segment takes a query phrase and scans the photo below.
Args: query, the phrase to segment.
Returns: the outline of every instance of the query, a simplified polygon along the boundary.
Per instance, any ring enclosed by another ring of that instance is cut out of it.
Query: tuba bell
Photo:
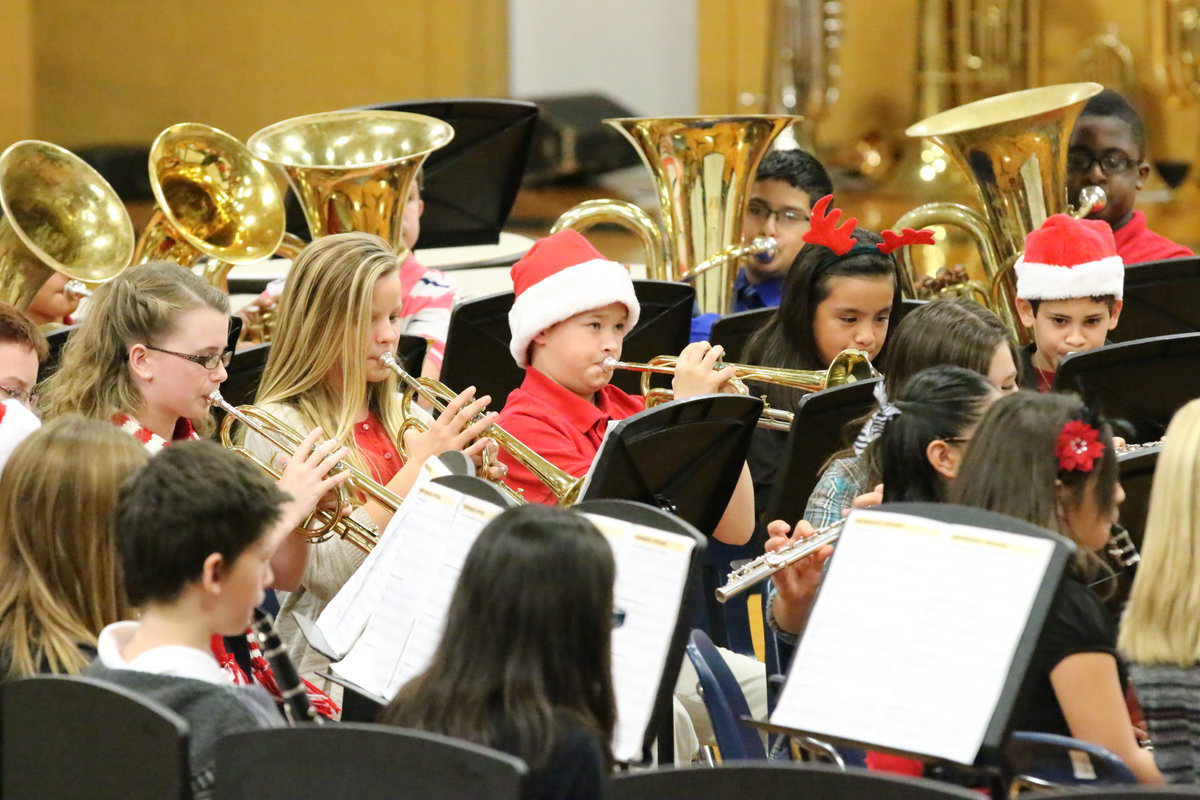
[[[86,292],[86,286],[106,282],[117,276],[129,263],[134,244],[133,226],[122,202],[110,185],[88,164],[65,149],[44,141],[24,140],[10,145],[0,156],[0,299],[24,311],[34,299],[41,287],[57,271]]]
[[[599,222],[611,222],[633,230],[645,246],[648,277],[655,280],[694,280],[701,309],[726,314],[732,306],[734,281],[739,263],[746,258],[774,258],[775,240],[761,236],[748,245],[742,243],[742,226],[750,187],[760,162],[779,133],[801,117],[751,115],[730,117],[630,118],[603,120],[620,131],[634,145],[655,182],[663,219],[661,230],[644,211],[631,203],[615,200],[592,200],[570,209],[555,222],[551,233],[567,228],[583,231]]]
[[[938,202],[926,204],[904,214],[895,224],[895,230],[945,224],[962,228],[978,247],[987,280],[982,290],[990,306],[1022,343],[1029,339],[1015,312],[1016,287],[1013,266],[1024,249],[1025,235],[1039,227],[1049,215],[1068,211],[1066,191],[1066,149],[1075,122],[1085,102],[1104,88],[1096,83],[1074,83],[1018,91],[972,102],[930,117],[906,129],[909,137],[927,137],[950,154],[976,187],[984,213],[956,203]],[[902,263],[901,278],[906,296],[915,297],[915,271],[910,253],[904,247],[897,253]],[[1080,217],[1103,201],[1098,197],[1086,202],[1090,205],[1075,212]]]
[[[446,145],[454,137],[453,127],[439,119],[413,113],[377,110],[347,110],[315,114],[278,122],[253,134],[248,141],[249,149],[260,158],[283,169],[302,206],[312,238],[349,231],[371,232],[384,238],[398,254],[408,252],[402,238],[402,216],[409,185],[429,153]]]
[[[150,183],[156,200],[156,209],[138,241],[133,259],[136,264],[150,260],[167,260],[189,267],[206,258],[203,273],[209,284],[225,289],[227,274],[234,265],[258,263],[281,251],[292,256],[300,249],[293,244],[285,245],[285,216],[282,194],[271,172],[239,140],[220,130],[200,123],[180,123],[161,132],[152,145],[149,160]]]

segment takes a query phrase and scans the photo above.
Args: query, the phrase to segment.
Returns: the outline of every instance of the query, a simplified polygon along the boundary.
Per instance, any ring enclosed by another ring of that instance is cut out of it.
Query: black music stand
[[[1142,547],[1151,491],[1158,458],[1161,451],[1160,445],[1118,455],[1119,478],[1127,497],[1120,507],[1120,523],[1128,532],[1130,539],[1139,551]],[[1116,584],[1110,593],[1101,586],[1098,590],[1106,606],[1118,621],[1128,599],[1137,565],[1123,566],[1105,552],[1101,552],[1103,556],[1115,572],[1111,581]]]
[[[478,395],[489,394],[497,407],[502,406],[509,393],[520,385],[524,378],[524,371],[516,366],[509,351],[510,333],[508,315],[513,303],[513,292],[507,291],[471,299],[456,305],[451,315],[446,349],[441,372],[441,381],[450,387],[458,390],[474,384]],[[633,285],[642,310],[638,323],[625,337],[622,357],[629,361],[644,360],[663,354],[677,354],[687,343],[692,308],[694,303],[694,289],[686,284],[664,281],[635,280]],[[640,375],[618,371],[614,375],[613,384],[632,394],[640,393]]]
[[[672,698],[684,655],[690,621],[695,613],[695,595],[700,586],[699,575],[707,538],[696,529],[678,517],[660,509],[641,503],[615,499],[596,499],[583,501],[573,507],[573,511],[610,517],[692,538],[696,544],[692,552],[687,582],[675,628],[672,634],[662,680],[655,698],[654,709],[643,740],[644,759],[649,764],[651,760],[651,746],[656,738],[658,742],[657,756],[659,765],[674,763],[673,703]]]
[[[745,347],[751,337],[773,317],[778,309],[774,307],[739,312],[722,317],[714,321],[709,338],[710,344],[723,346],[726,352],[727,360],[737,362],[742,360]]]
[[[1115,433],[1132,443],[1160,440],[1173,414],[1189,400],[1200,397],[1200,332],[1136,340],[1072,354],[1062,359],[1055,377],[1054,390],[1076,392],[1112,422]]]
[[[852,422],[870,413],[876,405],[873,392],[880,379],[871,379],[828,389],[803,396],[797,406],[792,426],[786,437],[778,463],[782,465],[772,481],[763,519],[768,522],[779,518],[793,524],[802,518],[809,498],[820,476],[821,469],[829,457],[852,442],[854,435],[847,436],[846,428]],[[752,466],[764,471],[766,460],[755,457]],[[755,435],[769,434],[780,438],[779,432],[761,431]],[[755,482],[759,483],[759,475],[755,474]]]
[[[78,328],[78,324],[58,328],[45,335],[49,346],[48,356],[39,366],[38,382],[44,381],[56,370],[61,357],[62,349],[71,333]]]
[[[1125,269],[1123,309],[1117,328],[1109,333],[1109,338],[1115,342],[1200,331],[1200,255],[1130,265]]]

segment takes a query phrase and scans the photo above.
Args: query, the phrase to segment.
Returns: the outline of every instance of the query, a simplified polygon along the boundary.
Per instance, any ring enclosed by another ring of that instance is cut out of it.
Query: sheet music
[[[405,527],[405,521],[413,506],[410,500],[418,495],[423,487],[430,485],[433,479],[451,473],[437,457],[426,460],[407,498],[385,527],[378,543],[351,577],[325,608],[315,622],[328,643],[339,656],[345,656],[363,631],[371,615],[385,595],[388,572],[403,535],[396,533]]]
[[[1055,548],[1051,540],[879,511],[859,511],[849,518],[798,647],[789,676],[771,720],[776,725],[972,764],[976,758]]]
[[[622,761],[638,761],[642,756],[642,744],[662,679],[670,642],[676,626],[685,587],[694,542],[691,538],[589,513],[587,517],[606,536],[613,551],[616,568],[614,604],[626,614],[624,624],[614,630],[612,645],[613,675],[617,707],[617,724],[612,745],[615,758]]]

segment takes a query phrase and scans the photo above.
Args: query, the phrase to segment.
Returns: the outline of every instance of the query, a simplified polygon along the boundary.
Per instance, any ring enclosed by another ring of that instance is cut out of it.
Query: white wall
[[[598,91],[609,96],[639,116],[675,116],[697,114],[697,0],[509,0],[510,93],[517,98]]]

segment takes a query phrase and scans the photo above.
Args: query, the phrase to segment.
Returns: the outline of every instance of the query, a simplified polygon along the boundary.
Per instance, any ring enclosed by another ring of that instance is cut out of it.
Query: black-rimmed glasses
[[[1102,172],[1107,176],[1111,176],[1123,173],[1131,169],[1140,162],[1130,158],[1120,151],[1112,150],[1097,156],[1090,153],[1078,151],[1069,152],[1067,156],[1067,171],[1073,173],[1080,174],[1090,171],[1094,164],[1099,164]]]
[[[226,350],[220,353],[208,355],[201,355],[178,352],[146,344],[147,349],[175,356],[200,365],[211,372],[220,366],[229,367],[233,354],[233,350]]]
[[[809,223],[810,217],[808,213],[798,209],[772,209],[764,203],[756,202],[751,202],[747,209],[747,215],[761,224],[765,226],[771,217],[775,216],[777,228],[786,229]]]

